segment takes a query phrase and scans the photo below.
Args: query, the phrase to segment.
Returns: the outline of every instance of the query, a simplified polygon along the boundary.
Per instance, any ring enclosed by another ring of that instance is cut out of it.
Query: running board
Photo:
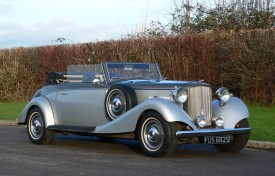
[[[48,126],[47,129],[49,130],[58,131],[62,131],[72,133],[92,133],[95,129],[97,127],[86,127],[74,126],[58,125],[50,125],[52,126]]]

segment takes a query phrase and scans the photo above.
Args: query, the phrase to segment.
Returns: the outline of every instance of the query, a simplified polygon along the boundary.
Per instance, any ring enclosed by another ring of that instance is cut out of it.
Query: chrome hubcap
[[[157,138],[158,140],[158,135],[160,135],[158,131],[155,127],[153,127],[149,129],[148,136],[148,140],[151,142],[156,142]]]
[[[35,139],[37,139],[41,137],[43,132],[43,123],[41,115],[37,112],[35,112],[31,115],[29,123],[31,124],[29,124],[30,132],[31,136]]]
[[[151,151],[155,151],[159,149],[162,145],[164,137],[163,127],[162,126],[160,122],[156,119],[152,117],[150,118],[148,118],[144,123],[142,134],[142,139],[144,143],[146,148]]]
[[[112,103],[112,107],[111,105],[113,111],[118,112],[122,107],[122,103],[120,99],[116,97],[116,99],[115,97]]]
[[[113,92],[110,93],[107,100],[107,104],[106,104],[109,115],[114,119],[118,118],[121,115],[126,112],[126,99],[124,95],[120,90],[114,89]]]

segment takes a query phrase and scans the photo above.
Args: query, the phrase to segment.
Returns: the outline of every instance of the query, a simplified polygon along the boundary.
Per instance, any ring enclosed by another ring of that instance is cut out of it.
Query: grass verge
[[[269,107],[263,107],[259,105],[255,104],[256,105],[252,105],[248,106],[250,114],[250,118],[249,121],[251,129],[250,139],[252,140],[261,141],[268,141],[275,142],[275,107],[274,105]]]
[[[248,107],[250,112],[250,117],[249,121],[251,129],[252,129],[250,137],[251,140],[264,141],[268,141],[275,142],[275,106],[265,107],[263,107],[257,104],[253,105],[249,105]],[[24,102],[19,102],[1,103],[0,101],[0,120],[14,120],[17,118],[19,118],[21,113],[23,109],[26,105],[28,103]]]
[[[0,120],[15,120],[15,119],[20,117],[21,113],[26,105],[27,105],[27,102],[0,102]]]

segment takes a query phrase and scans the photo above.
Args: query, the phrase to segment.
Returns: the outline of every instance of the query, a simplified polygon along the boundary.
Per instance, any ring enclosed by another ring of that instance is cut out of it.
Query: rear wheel
[[[242,150],[246,145],[248,141],[249,137],[249,133],[245,134],[238,134],[233,136],[233,140],[228,144],[216,144],[215,147],[219,150],[225,152],[236,152]],[[245,120],[240,121],[238,127],[241,128],[248,128],[249,126],[248,120],[247,119],[243,119]]]
[[[171,154],[175,149],[177,145],[178,140],[175,135],[177,130],[176,124],[167,122],[162,116],[162,115],[157,112],[153,111],[151,111],[143,116],[139,124],[138,135],[140,142],[140,144],[141,148],[146,155],[155,157],[164,156]]]
[[[30,110],[30,112],[28,114],[28,122],[27,127],[28,135],[30,139],[31,142],[35,144],[48,144],[52,142],[53,140],[54,132],[52,131],[50,131],[45,128],[45,124],[44,117],[42,112],[39,107],[38,109],[37,107]]]

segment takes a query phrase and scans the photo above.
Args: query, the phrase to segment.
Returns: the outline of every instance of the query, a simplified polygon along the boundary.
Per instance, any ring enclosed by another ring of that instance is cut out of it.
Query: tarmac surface
[[[258,141],[249,140],[246,146],[248,148],[256,149],[269,150],[275,150],[275,144],[274,142]],[[17,121],[4,120],[0,120],[0,126],[17,126]]]
[[[274,163],[275,163],[275,151],[258,150],[246,148],[237,153],[226,153],[220,152],[211,145],[180,145],[171,156],[164,158],[152,158],[144,156],[141,152],[137,141],[131,140],[102,140],[96,137],[92,137],[71,135],[66,136],[59,134],[55,136],[55,141],[49,145],[35,145],[30,142],[25,128],[13,126],[0,126],[0,176],[28,175],[39,175],[43,176],[50,175],[117,175],[148,175],[152,176],[157,175],[232,175],[263,175],[268,176],[274,175],[275,171]]]

